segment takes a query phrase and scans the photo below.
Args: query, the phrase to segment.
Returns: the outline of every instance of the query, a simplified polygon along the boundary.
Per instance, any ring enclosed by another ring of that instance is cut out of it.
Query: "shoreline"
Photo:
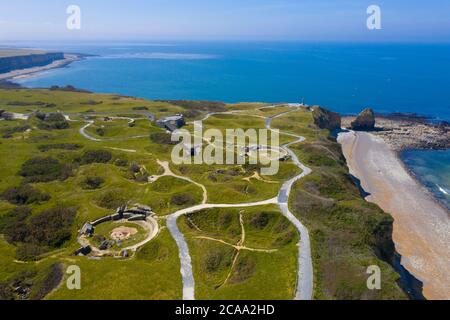
[[[404,169],[410,176],[413,179],[422,187],[424,192],[428,194],[436,203],[438,205],[442,207],[442,209],[447,211],[449,215],[449,219],[450,217],[450,208],[447,207],[443,202],[438,199],[432,190],[423,183],[422,182],[416,173],[409,167],[407,165],[403,160],[402,158],[402,154],[403,152],[412,151],[425,151],[423,152],[431,151],[435,151],[437,150],[429,149],[408,149],[406,148],[400,151],[394,151],[394,152]],[[441,149],[443,150],[438,150],[441,151],[446,151],[450,149]]]
[[[364,132],[347,132],[339,135],[338,139],[343,149],[351,174],[359,179],[363,188],[369,195],[365,200],[377,204],[385,211],[391,214],[394,219],[394,226],[393,239],[396,246],[396,250],[401,256],[401,263],[410,273],[423,282],[423,295],[428,299],[450,299],[450,277],[446,273],[450,256],[450,223],[448,210],[411,172],[401,159],[399,152],[395,150],[383,139],[375,134]]]
[[[0,74],[0,81],[9,81],[15,83],[14,81],[29,78],[34,76],[42,72],[51,70],[65,67],[69,65],[74,62],[83,60],[84,56],[80,54],[64,54],[64,59],[55,61],[53,63],[43,66],[24,69],[19,69],[6,73]]]

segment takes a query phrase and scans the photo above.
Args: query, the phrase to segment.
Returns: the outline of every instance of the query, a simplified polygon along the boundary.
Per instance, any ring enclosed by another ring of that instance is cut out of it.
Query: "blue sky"
[[[403,41],[450,42],[450,0],[444,0],[315,0],[121,0],[38,0],[0,0],[0,41],[29,40],[208,40],[309,40],[346,41]],[[370,31],[366,28],[366,8],[372,4],[380,5],[382,12],[382,30]],[[82,13],[82,30],[68,31],[66,27],[66,8],[72,4],[80,6]]]

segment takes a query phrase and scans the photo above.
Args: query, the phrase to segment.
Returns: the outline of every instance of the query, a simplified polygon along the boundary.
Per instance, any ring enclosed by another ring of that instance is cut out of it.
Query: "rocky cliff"
[[[361,130],[365,131],[370,130],[374,130],[375,128],[375,115],[372,109],[368,108],[364,110],[363,110],[351,124],[351,129],[356,130]]]
[[[331,131],[336,130],[341,128],[341,116],[337,113],[329,111],[321,107],[315,106],[317,107],[313,107],[313,113],[314,123],[321,129],[327,129]]]
[[[6,73],[15,70],[36,67],[44,66],[52,63],[55,61],[64,59],[64,53],[54,52],[56,53],[49,53],[35,54],[12,56],[4,57],[0,57],[0,73]]]

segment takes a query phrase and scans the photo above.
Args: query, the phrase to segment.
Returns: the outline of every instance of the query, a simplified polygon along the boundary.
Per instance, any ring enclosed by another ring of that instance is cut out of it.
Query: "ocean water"
[[[64,68],[49,71],[18,82],[28,87],[48,87],[52,85],[70,85],[98,92],[115,93],[151,99],[183,99],[212,100],[230,102],[254,101],[275,102],[304,102],[311,105],[318,104],[344,114],[356,113],[366,107],[371,107],[381,113],[398,112],[418,113],[437,119],[450,121],[450,44],[359,44],[268,42],[210,42],[116,43],[95,44],[39,43],[23,43],[19,45],[61,51],[97,55]],[[445,204],[450,208],[449,196],[450,184],[450,151],[410,151],[403,154],[403,160],[422,182]]]
[[[438,199],[441,202],[450,210],[450,150],[442,151],[432,151],[410,150],[402,153],[401,158],[408,168],[413,172],[417,179],[431,191]]]
[[[98,45],[86,44],[82,45],[30,43],[27,46],[99,55],[73,64],[66,68],[47,72],[36,77],[19,81],[24,85],[32,87],[47,87],[53,85],[70,85],[98,92],[117,93],[152,99],[194,99],[217,100],[228,102],[256,101],[273,102],[299,102],[304,98],[308,105],[318,104],[342,113],[355,113],[369,106],[380,112],[412,112],[450,121],[450,45],[347,44],[278,42],[219,42],[181,43],[169,42],[165,43],[105,43]]]

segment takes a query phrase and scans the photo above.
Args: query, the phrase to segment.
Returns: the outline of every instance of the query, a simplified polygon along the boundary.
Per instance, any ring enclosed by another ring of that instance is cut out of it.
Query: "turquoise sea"
[[[410,150],[402,153],[401,158],[408,168],[413,172],[420,182],[433,192],[438,199],[450,210],[450,150],[444,151],[430,151]]]
[[[228,102],[253,101],[278,102],[299,102],[304,98],[306,104],[318,104],[344,114],[356,113],[365,107],[371,107],[381,113],[398,112],[416,113],[437,119],[450,121],[450,44],[357,44],[277,42],[197,42],[123,43],[77,43],[23,43],[18,45],[61,51],[92,54],[97,56],[74,63],[68,67],[54,70],[20,81],[23,85],[33,87],[48,87],[52,85],[70,85],[98,92],[115,93],[153,99],[194,99],[217,100]],[[449,207],[450,175],[450,151],[410,151],[403,155],[404,162],[428,188]]]

